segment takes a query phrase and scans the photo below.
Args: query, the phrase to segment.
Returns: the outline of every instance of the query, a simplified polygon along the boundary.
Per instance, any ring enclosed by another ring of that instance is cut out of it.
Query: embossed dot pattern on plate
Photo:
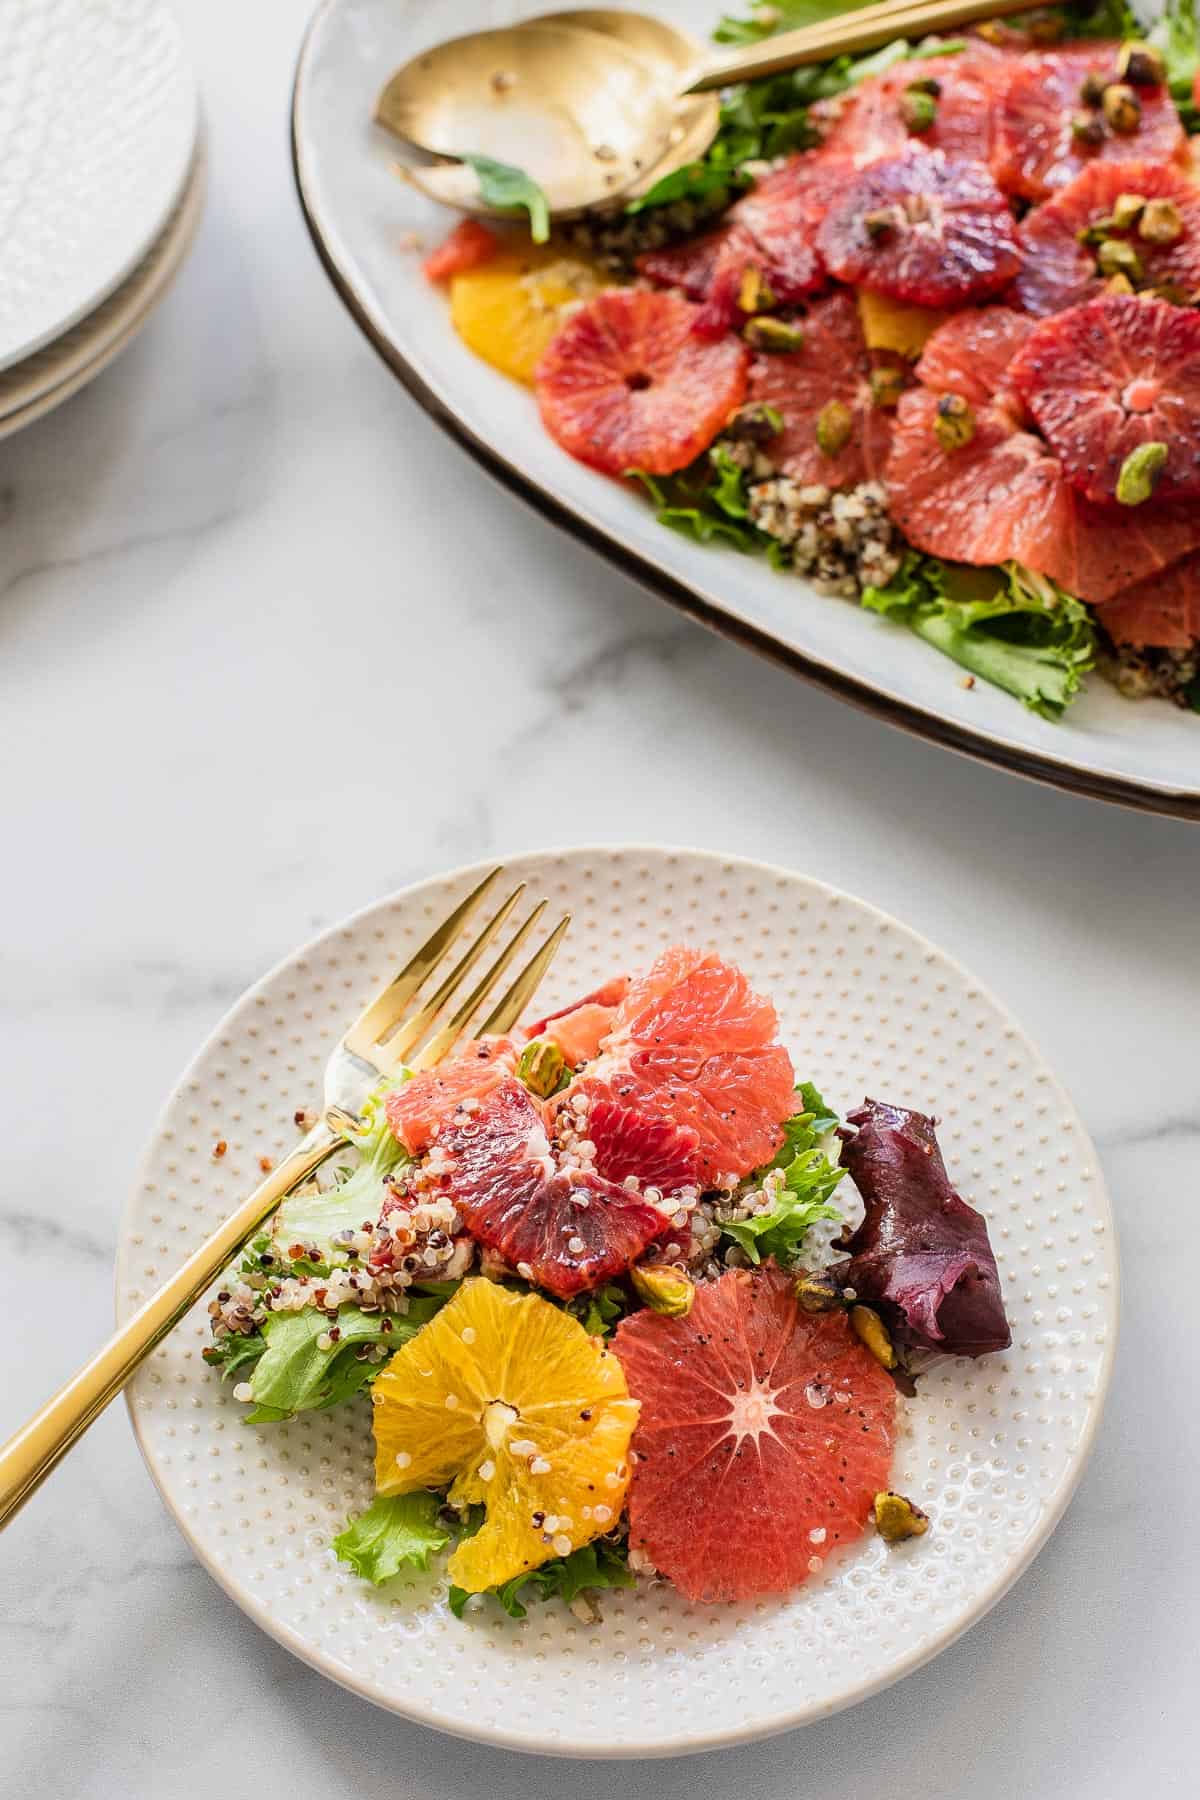
[[[986,1610],[1043,1544],[1072,1492],[1100,1411],[1115,1343],[1118,1264],[1102,1173],[1069,1099],[1018,1027],[964,970],[907,928],[859,901],[784,870],[697,853],[631,847],[528,856],[507,866],[575,917],[543,992],[548,1005],[564,1003],[622,965],[639,965],[679,938],[728,954],[775,1000],[797,1066],[843,1111],[869,1093],[933,1110],[953,1180],[988,1217],[1013,1329],[1013,1348],[1001,1357],[946,1361],[906,1404],[894,1480],[933,1515],[928,1537],[894,1551],[870,1535],[787,1599],[726,1610],[691,1606],[663,1586],[601,1596],[602,1622],[589,1627],[561,1609],[536,1606],[518,1623],[490,1608],[457,1623],[437,1573],[372,1591],[332,1556],[327,1540],[371,1495],[371,1446],[366,1402],[257,1430],[200,1359],[208,1324],[201,1306],[142,1369],[129,1395],[134,1422],[153,1475],[196,1551],[240,1605],[298,1654],[367,1697],[428,1724],[499,1743],[575,1755],[650,1755],[748,1739],[829,1713],[925,1661]],[[168,1104],[125,1217],[118,1269],[118,1311],[125,1316],[257,1179],[259,1155],[278,1156],[294,1138],[293,1113],[316,1096],[332,1037],[483,870],[431,880],[370,908],[292,956],[238,1003],[205,1046]]]

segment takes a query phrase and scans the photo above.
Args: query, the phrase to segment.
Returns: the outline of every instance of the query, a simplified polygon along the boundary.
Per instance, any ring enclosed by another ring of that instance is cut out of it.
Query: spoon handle
[[[690,94],[700,93],[844,54],[868,50],[900,37],[918,37],[937,30],[995,18],[999,9],[998,0],[888,0],[782,34],[713,60],[683,92]],[[1007,14],[1036,9],[1046,0],[1006,0],[1002,10]]]

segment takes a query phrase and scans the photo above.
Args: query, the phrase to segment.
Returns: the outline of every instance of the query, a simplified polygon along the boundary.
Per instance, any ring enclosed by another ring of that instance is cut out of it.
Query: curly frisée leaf
[[[332,1546],[338,1558],[349,1565],[359,1576],[378,1584],[390,1579],[405,1568],[427,1569],[432,1554],[446,1545],[450,1534],[438,1523],[439,1497],[425,1491],[405,1495],[377,1497],[365,1512],[350,1520],[342,1532],[332,1539]]]
[[[541,187],[522,169],[479,155],[464,155],[460,160],[473,169],[478,179],[480,196],[486,204],[507,210],[523,209],[528,213],[532,238],[535,243],[545,243],[549,238],[550,222],[547,198]]]
[[[1056,720],[1079,692],[1083,676],[1093,667],[1096,649],[1095,628],[1085,606],[1045,578],[1013,562],[998,568],[969,568],[911,551],[887,587],[865,589],[862,605],[895,619],[974,674],[1016,696],[1033,711]]]
[[[604,1588],[627,1588],[635,1585],[636,1578],[628,1565],[626,1544],[601,1538],[576,1550],[567,1557],[553,1560],[518,1575],[498,1587],[486,1590],[513,1619],[526,1618],[528,1599],[558,1597],[568,1607],[581,1593]],[[449,1604],[456,1617],[463,1619],[469,1595],[468,1591],[452,1585],[449,1594]]]
[[[323,1311],[307,1306],[300,1311],[269,1313],[261,1329],[266,1348],[255,1364],[250,1379],[253,1406],[246,1423],[276,1423],[308,1410],[322,1410],[351,1398],[382,1366],[355,1354],[360,1347],[383,1342],[395,1349],[414,1335],[444,1304],[443,1297],[431,1295],[411,1299],[406,1314],[365,1313],[353,1306],[340,1307],[335,1324]]]
[[[657,522],[706,543],[720,538],[744,553],[767,549],[775,542],[750,523],[744,471],[734,460],[725,446],[718,444],[688,468],[668,477],[654,477],[634,468],[626,471],[627,478],[642,482],[656,510]]]
[[[1200,5],[1197,0],[1169,0],[1168,5],[1147,35],[1147,41],[1161,52],[1165,61],[1167,85],[1187,131],[1193,134],[1200,130],[1200,108],[1195,99],[1197,75],[1200,71]]]
[[[783,1123],[784,1143],[763,1180],[776,1183],[776,1196],[769,1210],[723,1224],[722,1229],[755,1265],[768,1256],[785,1266],[795,1261],[811,1226],[823,1220],[841,1220],[842,1214],[828,1202],[846,1172],[828,1155],[839,1121],[812,1084],[802,1083],[797,1087],[804,1109]]]

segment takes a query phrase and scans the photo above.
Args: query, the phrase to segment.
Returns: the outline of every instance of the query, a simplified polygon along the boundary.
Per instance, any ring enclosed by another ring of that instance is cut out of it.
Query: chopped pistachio
[[[890,409],[896,406],[904,389],[904,371],[896,365],[884,365],[872,370],[870,376],[870,386],[873,404],[880,409]]]
[[[1161,85],[1166,79],[1165,61],[1157,49],[1144,42],[1130,41],[1123,44],[1118,56],[1117,70],[1121,80],[1137,87],[1151,87]]]
[[[873,1308],[857,1303],[850,1311],[850,1323],[857,1336],[872,1355],[886,1369],[894,1369],[897,1364],[896,1351],[880,1316]]]
[[[1098,147],[1104,143],[1104,127],[1100,118],[1095,114],[1088,112],[1079,112],[1073,116],[1071,124],[1072,137],[1077,144],[1093,147]]]
[[[739,287],[738,304],[741,311],[752,314],[769,309],[774,303],[774,297],[758,268],[751,264],[744,269]]]
[[[907,83],[905,91],[911,93],[924,93],[936,98],[940,97],[942,90],[942,84],[936,77],[926,75],[914,78]]]
[[[1151,441],[1142,444],[1127,455],[1121,467],[1116,486],[1116,499],[1121,505],[1132,506],[1142,504],[1150,499],[1168,459],[1167,443]]]
[[[1078,229],[1076,233],[1076,238],[1079,243],[1087,246],[1094,247],[1104,242],[1108,236],[1108,227],[1106,219],[1101,219],[1092,224]]]
[[[1093,69],[1086,74],[1081,84],[1079,92],[1080,98],[1087,107],[1099,108],[1102,103],[1106,83],[1103,77]]]
[[[873,1505],[874,1521],[880,1536],[889,1544],[896,1544],[925,1534],[929,1526],[929,1516],[905,1496],[889,1490],[875,1494]]]
[[[910,134],[919,135],[929,131],[937,120],[937,101],[933,94],[920,90],[915,84],[904,91],[900,99],[899,108],[901,119]]]
[[[682,1317],[690,1313],[695,1297],[695,1289],[690,1279],[679,1269],[666,1264],[649,1266],[634,1266],[630,1272],[630,1279],[635,1291],[651,1311],[669,1317]]]
[[[1134,88],[1125,83],[1112,83],[1105,88],[1102,105],[1104,116],[1112,130],[1122,135],[1131,135],[1139,129],[1142,111],[1141,103]]]
[[[1137,228],[1138,236],[1146,242],[1154,244],[1168,244],[1176,242],[1182,235],[1184,228],[1182,217],[1176,204],[1171,199],[1155,199],[1147,203],[1139,219]]]
[[[1120,193],[1117,198],[1108,219],[1101,222],[1108,225],[1110,229],[1120,231],[1129,231],[1136,225],[1147,205],[1146,197],[1133,193]]]
[[[895,229],[896,220],[893,210],[889,208],[882,208],[864,214],[862,218],[863,226],[869,238],[874,242],[882,242],[891,236]]]
[[[853,431],[854,423],[852,411],[844,402],[834,399],[824,405],[817,417],[815,428],[815,437],[819,448],[824,455],[831,457],[838,455],[850,441]]]
[[[1144,273],[1142,261],[1133,245],[1124,240],[1110,239],[1098,245],[1097,262],[1102,275],[1124,274],[1132,283],[1138,281]]]
[[[549,1040],[533,1039],[523,1050],[517,1066],[517,1074],[531,1092],[542,1098],[547,1098],[557,1090],[566,1070],[565,1058],[560,1048]]]
[[[1143,289],[1143,293],[1149,292],[1153,296],[1173,305],[1184,306],[1194,304],[1199,296],[1195,293],[1190,293],[1174,281],[1168,280],[1157,284],[1149,289]]]
[[[951,451],[961,448],[971,441],[975,433],[975,419],[973,410],[964,397],[955,393],[948,393],[940,396],[936,409],[934,423],[934,433],[943,450]]]
[[[841,1291],[827,1275],[812,1271],[800,1271],[795,1282],[795,1294],[802,1310],[811,1313],[819,1313],[837,1310],[844,1304]]]
[[[773,352],[792,352],[801,350],[805,338],[800,324],[768,316],[754,316],[743,327],[742,336],[753,348]]]
[[[725,435],[740,442],[764,446],[781,432],[783,425],[782,417],[774,408],[759,402],[750,402],[740,407],[733,415],[725,428]]]
[[[1129,295],[1135,292],[1132,283],[1126,274],[1119,272],[1106,279],[1105,291],[1112,294],[1121,295]]]

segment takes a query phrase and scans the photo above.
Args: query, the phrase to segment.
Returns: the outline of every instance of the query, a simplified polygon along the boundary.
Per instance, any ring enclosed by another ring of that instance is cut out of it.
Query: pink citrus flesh
[[[891,415],[874,403],[870,383],[873,359],[864,342],[858,309],[851,295],[838,291],[812,303],[800,324],[804,336],[800,349],[782,354],[764,353],[755,357],[750,368],[747,400],[769,406],[780,415],[784,428],[768,447],[772,461],[796,481],[841,489],[881,476],[890,444]],[[846,442],[832,453],[817,441],[818,420],[831,401],[849,408],[851,428]]]
[[[644,1310],[622,1321],[613,1343],[631,1393],[641,1404],[629,1501],[630,1543],[693,1602],[733,1602],[786,1592],[820,1570],[826,1556],[861,1536],[876,1493],[888,1486],[895,1433],[896,1391],[889,1377],[855,1337],[844,1313],[806,1314],[797,1306],[792,1279],[769,1262],[756,1270],[738,1269],[699,1289],[688,1317],[671,1319]]]
[[[1008,372],[1013,358],[1033,330],[1035,321],[1009,307],[997,304],[959,312],[939,326],[927,343],[916,366],[916,374],[922,385],[940,394],[955,393],[974,406],[986,405],[999,393],[1008,391]]]
[[[1175,293],[1182,304],[1200,299],[1200,188],[1178,168],[1160,163],[1093,163],[1045,203],[1032,209],[1017,230],[1022,265],[1014,285],[1014,298],[1025,311],[1041,317],[1086,302],[1104,291],[1105,281],[1097,263],[1097,245],[1082,242],[1079,235],[1111,217],[1113,206],[1122,194],[1136,194],[1148,201],[1167,201],[1178,211],[1181,234],[1170,243],[1153,243],[1133,232],[1111,236],[1126,237],[1142,266],[1142,285]]]
[[[511,1038],[490,1036],[473,1044],[464,1052],[436,1068],[418,1074],[386,1098],[385,1111],[393,1135],[414,1157],[430,1149],[441,1129],[464,1100],[483,1098],[513,1073],[518,1055]]]
[[[1157,574],[1125,590],[1098,611],[1099,621],[1116,644],[1142,647],[1189,650],[1200,637],[1200,554],[1194,553]]]

